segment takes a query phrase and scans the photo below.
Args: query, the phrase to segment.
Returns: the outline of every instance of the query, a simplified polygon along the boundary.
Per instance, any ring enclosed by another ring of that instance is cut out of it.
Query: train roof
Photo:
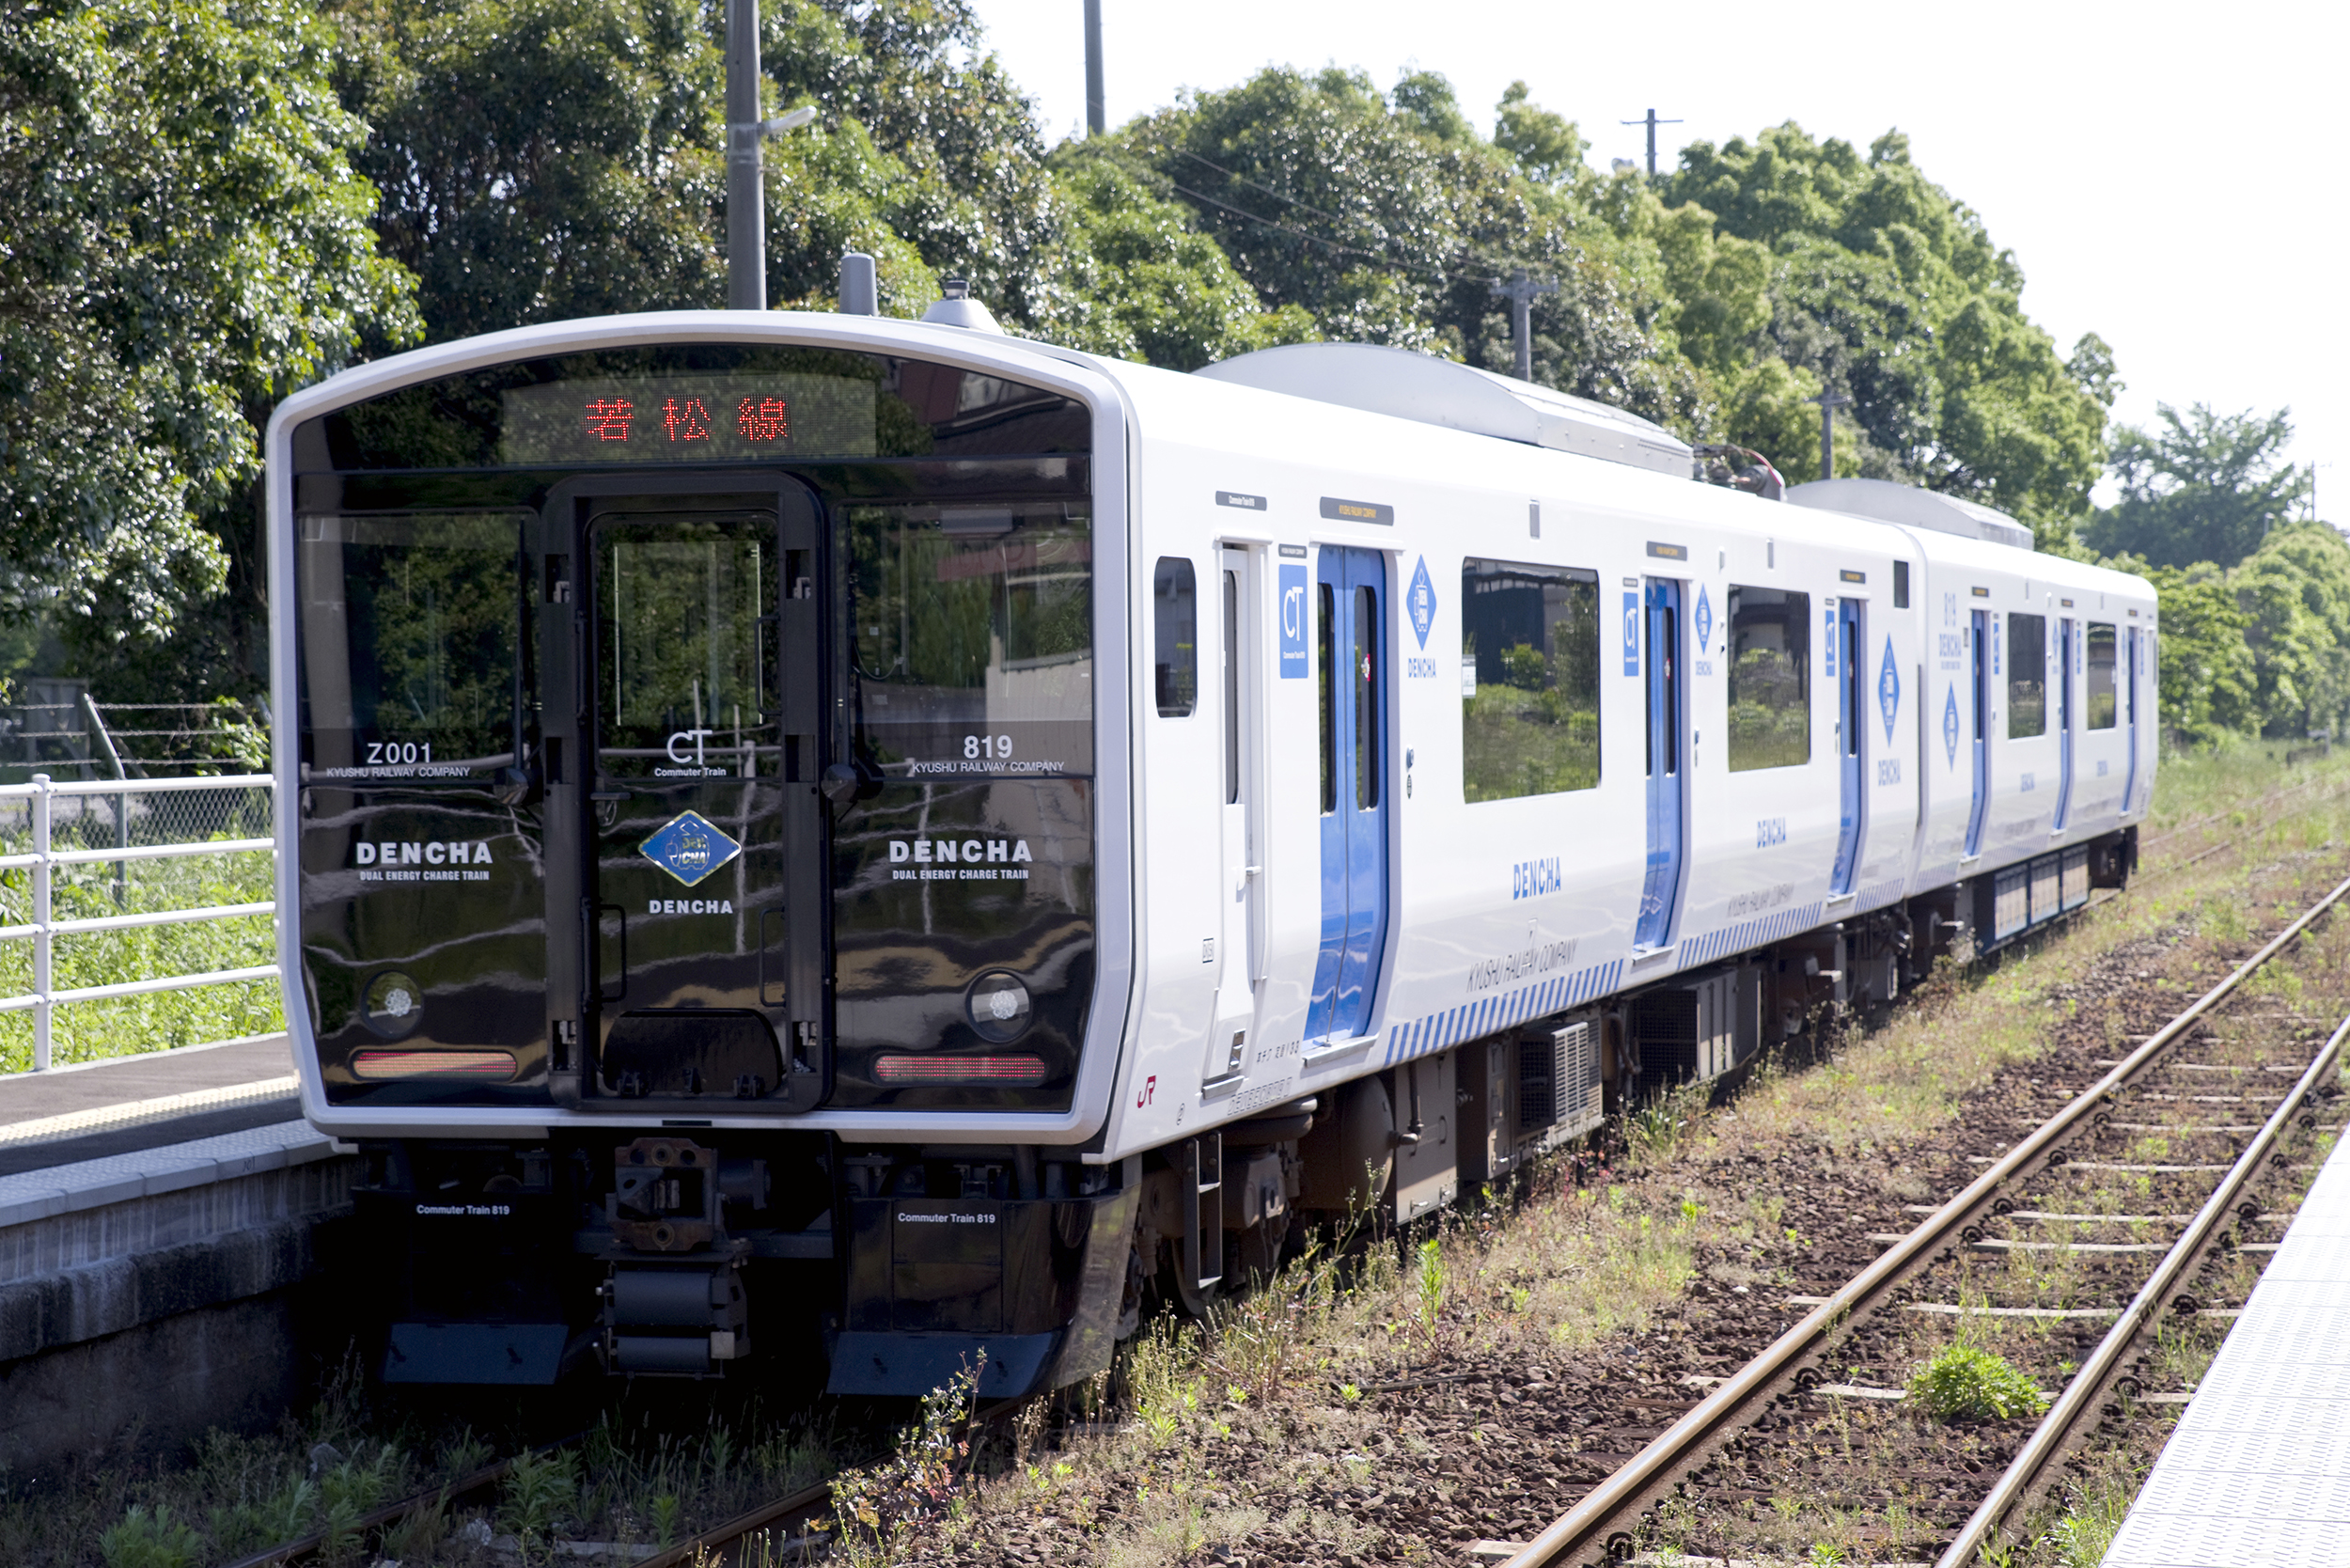
[[[1875,478],[1847,478],[1808,482],[1788,488],[1784,498],[1788,504],[1839,512],[2030,550],[2036,547],[2030,527],[2008,514],[1970,501],[1914,486]]]
[[[1319,343],[1274,347],[1218,362],[1195,372],[1202,377],[1608,461],[1687,479],[1691,473],[1692,447],[1660,425],[1620,408],[1428,354],[1371,343]]]

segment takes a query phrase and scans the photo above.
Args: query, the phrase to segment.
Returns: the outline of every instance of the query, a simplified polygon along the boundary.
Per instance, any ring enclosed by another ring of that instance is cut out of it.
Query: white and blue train
[[[2155,598],[2143,579],[2033,553],[2028,530],[1982,507],[1873,480],[1799,485],[1781,503],[1707,482],[1685,444],[1622,412],[1443,361],[1356,344],[1272,349],[1183,376],[1006,337],[959,298],[921,323],[844,314],[683,312],[551,324],[440,346],[359,368],[287,400],[267,433],[285,995],[310,1120],[364,1152],[359,1200],[383,1374],[395,1382],[550,1384],[570,1372],[819,1376],[840,1393],[920,1393],[981,1355],[991,1394],[1067,1384],[1101,1369],[1153,1289],[1192,1303],[1273,1262],[1303,1218],[1375,1200],[1407,1219],[1590,1127],[1624,1093],[1725,1074],[1823,1004],[1886,1000],[1955,940],[1988,949],[2124,880],[2154,779]]]

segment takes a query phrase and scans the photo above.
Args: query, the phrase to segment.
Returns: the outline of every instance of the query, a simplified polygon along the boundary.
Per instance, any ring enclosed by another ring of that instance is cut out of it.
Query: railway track
[[[1512,1560],[1510,1566],[1605,1560],[1632,1538],[1624,1526],[1683,1478],[1748,1413],[1805,1380],[1807,1359],[1820,1341],[1959,1237],[1980,1232],[1981,1218],[2034,1159],[2079,1129],[2120,1087],[2143,1074],[2157,1057],[2350,891],[2348,881],[2332,891],[1992,1168],[1707,1400]],[[750,1509],[634,1561],[638,1568],[680,1568],[701,1561],[713,1568],[751,1568],[802,1558],[802,1547],[833,1515],[831,1486],[818,1483]],[[419,1511],[467,1512],[492,1508],[515,1462],[510,1457],[369,1512],[336,1535],[315,1532],[224,1564],[222,1568],[293,1568],[323,1560],[337,1542],[376,1538]],[[2030,1491],[2081,1419],[2101,1409],[2099,1399],[2076,1393],[2097,1384],[2087,1370],[2066,1388],[2037,1439],[1985,1497],[1980,1528],[1972,1523],[1944,1562],[1954,1565]],[[2093,1365],[2107,1384],[2113,1359],[2161,1309],[2152,1283],[2108,1338],[2116,1348]],[[2215,1196],[2210,1226],[2200,1216],[2158,1274],[2167,1280],[2208,1246],[2208,1231],[2231,1211]],[[2201,849],[2186,859],[2149,869],[2133,881],[2177,871],[2250,841],[2249,833]],[[2222,820],[2233,811],[2181,824],[2148,843],[2164,842]],[[993,1424],[1026,1402],[1010,1402],[978,1413],[975,1424]],[[2246,810],[2281,801],[2315,787],[2313,782],[2273,792]],[[2265,1134],[2245,1156],[2245,1174],[2274,1142]],[[581,1440],[575,1435],[529,1451],[547,1455]],[[2221,1188],[2237,1191],[2242,1182],[2232,1174]],[[2337,1030],[2330,1049],[2339,1052],[2344,1031]],[[2285,1118],[2291,1098],[2271,1121]]]
[[[2063,1168],[2073,1140],[2115,1124],[2117,1106],[2250,980],[2350,895],[2345,880],[2302,912],[2291,924],[2112,1066],[2104,1076],[2017,1142],[1958,1193],[1830,1296],[1804,1299],[1810,1312],[1508,1560],[1506,1568],[1575,1568],[1628,1560],[1659,1509],[1775,1411],[1802,1402],[1825,1384],[1824,1357],[1856,1325],[1888,1313],[1907,1287],[1944,1257],[1982,1246],[1995,1220],[2024,1210],[2012,1196]],[[2197,1304],[2170,1295],[2187,1269],[2220,1243],[2219,1229],[2238,1212],[2246,1193],[2314,1090],[2338,1069],[2350,1021],[2346,1018],[2301,1070],[2229,1165],[2117,1168],[2223,1171],[2102,1339],[2050,1404],[2044,1419],[1986,1490],[1939,1558],[1936,1568],[1959,1568],[2029,1499],[2071,1442],[2106,1412],[2110,1395],[2124,1380],[2123,1358],[2171,1306],[2191,1312]],[[2240,1097],[2180,1095],[2183,1115],[2210,1117],[2201,1102],[2234,1101]],[[2101,1254],[2116,1261],[2140,1256],[2140,1244],[2124,1244]],[[2202,1132],[2237,1133],[2239,1124]]]

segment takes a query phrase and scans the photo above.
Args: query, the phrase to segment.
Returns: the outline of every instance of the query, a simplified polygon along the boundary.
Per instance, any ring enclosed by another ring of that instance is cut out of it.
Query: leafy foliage
[[[1574,125],[1530,103],[1521,83],[1502,100],[1498,141],[1477,134],[1441,75],[1412,71],[1384,94],[1361,72],[1267,69],[1238,87],[1199,96],[1137,120],[1117,134],[1120,147],[1150,165],[1191,209],[1269,308],[1300,307],[1323,337],[1446,353],[1489,368],[1509,369],[1513,356],[1508,306],[1492,294],[1493,282],[1520,271],[1559,284],[1532,306],[1534,380],[1687,427],[1699,418],[1698,385],[1663,328],[1668,301],[1627,215],[1638,205],[1628,182],[1607,183],[1581,166]]]
[[[895,1562],[901,1548],[932,1523],[955,1509],[967,1476],[978,1381],[984,1372],[984,1350],[978,1364],[963,1369],[946,1385],[922,1397],[918,1418],[901,1432],[896,1453],[865,1467],[842,1471],[833,1482],[832,1498],[838,1535],[834,1548],[854,1568]]]
[[[2251,725],[2255,716],[2253,658],[2244,636],[2249,621],[2217,570],[2206,565],[2191,572],[2167,567],[2146,568],[2143,572],[2157,590],[2160,612],[2158,714],[2164,730],[2187,745],[2208,745]]]
[[[105,1531],[99,1545],[108,1568],[196,1568],[204,1542],[195,1529],[173,1518],[168,1509],[159,1508],[151,1512],[136,1503],[128,1510],[123,1519]]]
[[[1064,232],[1056,289],[1041,326],[1048,337],[1075,348],[1187,371],[1221,359],[1277,344],[1314,340],[1319,336],[1309,313],[1294,303],[1269,311],[1161,175],[1099,143],[1070,143],[1056,151],[1051,161]]]
[[[2084,532],[2085,541],[2103,552],[2139,555],[2156,565],[2185,567],[2205,560],[2228,568],[2244,559],[2301,507],[2310,494],[2311,476],[2280,461],[2293,435],[2289,410],[2221,416],[2199,402],[2183,415],[2170,404],[2157,404],[2160,428],[2154,432],[2126,427],[2115,431],[2111,462],[2123,494],[2117,505],[2097,514]]]
[[[1819,143],[1792,122],[1718,146],[1700,141],[1683,151],[1679,171],[1663,182],[1686,344],[1710,372],[1725,380],[1728,439],[1763,450],[1784,473],[1814,473],[1795,430],[1799,402],[1823,389],[1851,397],[1850,429],[1839,441],[1839,470],[1913,482],[2005,509],[2030,522],[2046,543],[2063,541],[2101,467],[2104,418],[2116,389],[2109,349],[2089,336],[2067,360],[2021,310],[2022,272],[2011,253],[1997,249],[1978,216],[1923,176],[1898,130],[1878,138],[1866,157],[1838,138]],[[1793,371],[1762,389],[1751,382],[1774,358]]]
[[[221,593],[258,467],[257,425],[274,400],[357,357],[365,341],[400,341],[415,325],[406,274],[377,253],[368,221],[376,195],[349,161],[363,130],[328,89],[328,38],[298,0],[21,0],[0,9],[0,617],[81,623],[99,644],[170,637],[187,603]]]
[[[1961,1341],[1947,1344],[1915,1372],[1907,1388],[1911,1398],[1943,1420],[1966,1418],[2000,1419],[2041,1413],[2048,1403],[2029,1379],[2003,1357]]]

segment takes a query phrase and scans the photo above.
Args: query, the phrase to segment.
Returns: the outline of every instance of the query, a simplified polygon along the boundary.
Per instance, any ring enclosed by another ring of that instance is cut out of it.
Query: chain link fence
[[[271,1032],[285,1027],[275,972],[276,934],[273,910],[274,793],[267,775],[109,781],[49,781],[0,786],[0,1074]]]
[[[184,776],[196,774],[258,773],[267,769],[269,753],[269,715],[265,705],[225,698],[191,703],[111,703],[96,701],[78,681],[43,679],[25,682],[24,700],[0,705],[0,784],[21,784],[42,772],[57,782]]]

